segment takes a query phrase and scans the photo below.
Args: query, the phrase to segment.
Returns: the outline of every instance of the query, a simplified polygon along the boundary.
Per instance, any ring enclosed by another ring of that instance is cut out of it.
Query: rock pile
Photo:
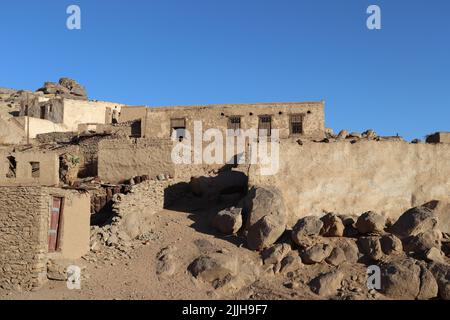
[[[67,98],[83,100],[88,100],[85,88],[78,83],[74,80],[67,78],[61,78],[58,83],[50,82],[45,82],[43,87],[38,89],[37,92],[42,92],[45,94],[55,95]]]

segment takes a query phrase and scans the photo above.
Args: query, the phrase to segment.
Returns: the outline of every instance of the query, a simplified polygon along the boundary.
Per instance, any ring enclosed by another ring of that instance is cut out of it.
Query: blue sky
[[[450,0],[370,0],[127,0],[45,0],[36,1],[22,0],[6,1],[0,3],[0,86],[35,90],[45,81],[55,81],[63,76],[72,77],[87,87],[89,98],[138,105],[164,105],[326,100],[326,125],[337,131],[343,128],[358,132],[371,128],[384,135],[400,134],[409,140],[436,131],[450,131]],[[382,12],[382,30],[373,31],[366,29],[366,8],[372,4],[380,5]],[[66,7],[75,3],[81,7],[82,30],[66,29]]]

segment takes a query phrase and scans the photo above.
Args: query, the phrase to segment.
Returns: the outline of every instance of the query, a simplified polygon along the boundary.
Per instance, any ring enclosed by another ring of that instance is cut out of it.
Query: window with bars
[[[269,115],[262,115],[264,116],[259,116],[259,122],[258,129],[259,135],[265,135],[270,136],[271,134],[271,129],[272,117]]]
[[[235,131],[235,133],[238,133],[241,127],[241,117],[239,116],[230,116],[228,119],[228,129],[231,130]]]
[[[292,114],[290,117],[290,127],[291,135],[303,134],[303,115],[301,114]]]

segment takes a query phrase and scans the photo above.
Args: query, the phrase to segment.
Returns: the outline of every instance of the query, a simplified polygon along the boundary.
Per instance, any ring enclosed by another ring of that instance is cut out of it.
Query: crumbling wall
[[[0,185],[6,186],[15,185],[31,185],[54,186],[59,185],[59,160],[57,152],[47,151],[42,151],[30,150],[28,151],[11,153],[4,151],[0,151]],[[16,163],[16,167],[14,171],[14,175],[10,175],[10,164],[7,157],[13,157]],[[39,171],[33,171],[32,163],[38,164]]]
[[[171,159],[172,143],[170,140],[153,139],[112,139],[100,141],[98,155],[98,176],[104,181],[112,183],[120,183],[132,177],[146,175],[152,178],[162,174],[174,175],[174,165]]]
[[[42,284],[46,276],[47,230],[48,203],[40,187],[0,187],[0,287],[7,289],[22,289],[29,290]]]
[[[251,166],[249,180],[252,185],[269,185],[277,187],[281,190],[290,213],[291,223],[306,215],[319,215],[325,212],[333,212],[345,214],[360,214],[369,210],[374,210],[386,216],[396,218],[407,209],[432,200],[448,200],[450,196],[450,146],[446,144],[414,144],[398,141],[360,141],[353,144],[347,141],[327,143],[304,142],[302,146],[287,140],[281,142],[279,156],[280,168],[276,175],[262,176],[258,166]]]
[[[11,145],[16,144],[20,144],[25,142],[25,131],[23,127],[20,122],[19,122],[14,118],[4,119],[0,117],[0,144]]]

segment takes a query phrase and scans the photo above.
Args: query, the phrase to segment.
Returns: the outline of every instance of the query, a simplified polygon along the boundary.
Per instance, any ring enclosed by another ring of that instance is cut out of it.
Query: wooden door
[[[52,197],[52,202],[50,216],[51,214],[50,220],[50,224],[48,232],[48,248],[49,252],[54,252],[58,249],[59,231],[60,222],[60,218],[62,214],[62,209],[63,199],[58,197]]]

